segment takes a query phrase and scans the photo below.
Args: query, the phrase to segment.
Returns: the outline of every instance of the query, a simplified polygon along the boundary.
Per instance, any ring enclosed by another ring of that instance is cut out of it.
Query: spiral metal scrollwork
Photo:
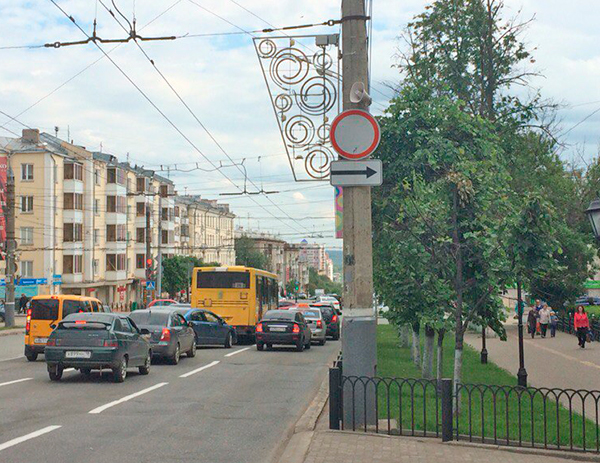
[[[289,140],[297,147],[304,147],[311,144],[315,135],[315,129],[314,124],[311,119],[303,115],[296,115],[289,119],[285,125],[285,137]]]
[[[277,110],[281,112],[286,112],[290,110],[292,106],[293,102],[292,98],[287,94],[280,94],[275,97],[274,104]]]
[[[325,123],[318,127],[317,131],[317,135],[321,143],[327,142],[329,140],[330,128],[331,128],[330,124]]]
[[[299,94],[296,94],[296,102],[303,112],[312,115],[323,115],[330,111],[335,105],[337,98],[337,90],[335,85],[330,79],[318,76],[307,79],[303,84]]]
[[[316,52],[313,57],[313,64],[318,73],[322,75],[324,71],[328,70],[332,67],[333,63],[333,58],[328,53]]]
[[[305,159],[305,170],[311,178],[320,180],[326,178],[329,174],[331,162],[333,158],[332,152],[325,146],[314,146],[309,152]]]
[[[276,53],[272,58],[270,65],[270,71],[271,77],[278,86],[285,89],[292,85],[296,85],[302,82],[308,76],[310,63],[303,52],[295,48],[285,48]]]
[[[276,53],[277,49],[276,45],[272,40],[268,39],[263,39],[265,40],[261,40],[257,48],[260,57],[264,59],[270,58]]]

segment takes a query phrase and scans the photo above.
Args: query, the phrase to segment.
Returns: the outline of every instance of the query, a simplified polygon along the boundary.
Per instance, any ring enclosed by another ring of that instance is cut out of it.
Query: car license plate
[[[84,359],[88,359],[92,356],[90,351],[67,351],[65,355],[66,358]]]
[[[285,326],[270,326],[269,329],[270,331],[277,332],[285,332],[287,327]]]
[[[34,341],[34,343],[39,344],[47,344],[48,338],[35,338]]]

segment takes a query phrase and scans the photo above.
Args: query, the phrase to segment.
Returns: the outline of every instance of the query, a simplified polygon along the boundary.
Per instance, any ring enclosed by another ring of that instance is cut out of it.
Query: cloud
[[[298,201],[306,201],[306,197],[300,192],[294,192],[293,194],[293,198]]]

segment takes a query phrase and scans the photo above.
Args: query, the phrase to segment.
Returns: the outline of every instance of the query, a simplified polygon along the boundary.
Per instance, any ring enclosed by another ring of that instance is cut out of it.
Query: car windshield
[[[270,311],[265,314],[264,319],[265,320],[292,320],[296,317],[294,312],[286,311]]]
[[[146,325],[165,326],[168,324],[169,314],[168,312],[160,312],[150,310],[146,311],[135,311],[128,316],[133,320],[136,325],[141,326]]]
[[[308,318],[314,319],[318,319],[320,318],[320,314],[319,310],[301,310],[301,311],[307,319]]]
[[[59,299],[35,299],[31,301],[30,309],[31,307],[31,318],[38,320],[56,320],[60,317],[58,317]]]

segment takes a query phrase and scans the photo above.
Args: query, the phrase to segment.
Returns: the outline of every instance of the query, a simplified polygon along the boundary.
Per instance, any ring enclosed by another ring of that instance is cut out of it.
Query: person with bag
[[[527,320],[528,332],[532,336],[530,337],[535,338],[537,322],[538,318],[538,313],[535,308],[531,308],[531,310],[529,311]]]
[[[539,321],[541,329],[541,337],[544,338],[546,337],[548,326],[550,322],[550,310],[547,305],[547,304],[544,303],[543,307],[539,310]]]
[[[589,328],[589,322],[588,317],[583,306],[579,305],[576,309],[574,316],[574,327],[576,331],[578,339],[578,344],[581,348],[585,348],[585,345]]]

